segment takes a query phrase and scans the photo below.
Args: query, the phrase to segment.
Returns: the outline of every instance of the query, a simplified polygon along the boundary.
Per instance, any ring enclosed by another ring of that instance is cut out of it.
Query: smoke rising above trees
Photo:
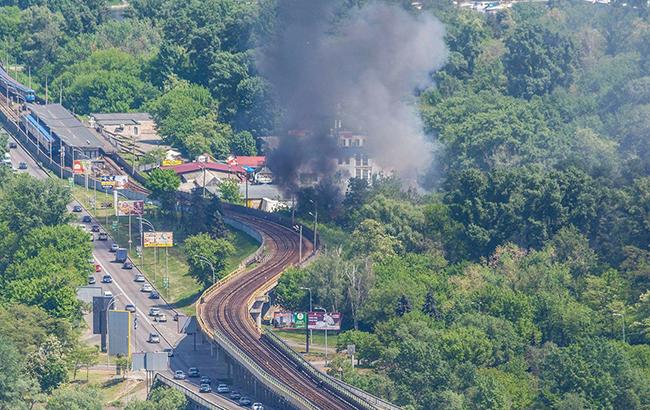
[[[305,168],[322,176],[332,172],[337,151],[336,142],[329,134],[335,118],[343,120],[343,128],[368,134],[367,151],[382,168],[394,170],[406,179],[414,179],[414,172],[423,173],[430,163],[432,150],[424,134],[414,97],[416,91],[430,85],[432,72],[442,67],[447,57],[443,26],[432,14],[424,13],[415,15],[398,6],[376,1],[344,11],[339,2],[282,1],[279,6],[274,37],[258,58],[258,69],[273,85],[284,114],[282,124],[283,130],[304,129],[312,132],[304,137],[281,137],[280,146],[268,159],[278,180],[285,185],[294,185],[299,169]]]

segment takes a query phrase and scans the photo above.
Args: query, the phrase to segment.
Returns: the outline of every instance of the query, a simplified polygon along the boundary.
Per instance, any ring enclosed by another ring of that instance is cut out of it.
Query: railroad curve
[[[249,312],[248,301],[264,286],[276,280],[287,267],[298,263],[299,255],[299,238],[297,234],[284,226],[252,216],[229,213],[228,216],[254,228],[263,236],[265,243],[265,258],[254,268],[237,274],[217,291],[206,296],[201,314],[204,322],[212,329],[219,331],[235,344],[267,372],[296,392],[317,407],[326,410],[347,410],[355,407],[320,387],[308,376],[297,369],[290,360],[270,346],[260,340],[260,334]],[[312,252],[312,243],[303,237],[303,253],[306,255]]]

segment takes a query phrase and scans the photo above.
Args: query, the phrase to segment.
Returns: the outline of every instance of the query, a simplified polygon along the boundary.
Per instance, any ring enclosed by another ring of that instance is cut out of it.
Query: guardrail
[[[379,409],[386,410],[398,410],[401,408],[393,404],[330,376],[320,371],[314,367],[299,354],[292,349],[281,339],[271,331],[264,331],[261,338],[271,345],[277,350],[292,361],[303,371],[328,389],[334,392],[360,408],[371,410]]]
[[[165,376],[160,373],[156,373],[152,385],[154,386],[161,385],[161,384],[173,389],[177,390],[181,392],[193,402],[207,409],[212,410],[227,410],[227,408],[211,402],[205,399],[205,397],[200,395],[183,385],[175,382],[175,381]]]

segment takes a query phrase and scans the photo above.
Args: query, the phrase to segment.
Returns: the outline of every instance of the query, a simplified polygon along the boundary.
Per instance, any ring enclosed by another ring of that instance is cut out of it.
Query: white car
[[[86,226],[83,224],[78,224],[78,226],[77,224],[78,228],[85,232],[86,230]]]
[[[112,297],[113,295],[111,291],[104,291],[104,296],[107,297]]]
[[[174,379],[179,380],[184,380],[187,378],[182,370],[176,370],[174,374]]]
[[[155,317],[159,315],[160,313],[160,309],[156,307],[151,307],[149,311],[149,316],[153,316]]]
[[[230,391],[229,387],[225,384],[222,383],[217,386],[217,392],[222,394],[229,393]]]
[[[137,282],[145,282],[145,277],[143,275],[139,274],[137,276],[136,274],[134,281]]]
[[[153,290],[152,286],[150,284],[146,283],[141,287],[141,292],[152,292]]]
[[[263,407],[262,403],[256,402],[252,404],[252,410],[264,410],[264,405]]]
[[[167,322],[167,318],[165,314],[159,313],[158,315],[154,317],[154,321],[159,322]]]

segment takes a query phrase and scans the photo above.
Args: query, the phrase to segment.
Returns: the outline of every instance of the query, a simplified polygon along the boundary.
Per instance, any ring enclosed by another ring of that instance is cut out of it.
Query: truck
[[[118,248],[116,252],[116,256],[115,261],[120,263],[124,263],[127,259],[128,255],[127,253],[127,249],[123,248]]]

